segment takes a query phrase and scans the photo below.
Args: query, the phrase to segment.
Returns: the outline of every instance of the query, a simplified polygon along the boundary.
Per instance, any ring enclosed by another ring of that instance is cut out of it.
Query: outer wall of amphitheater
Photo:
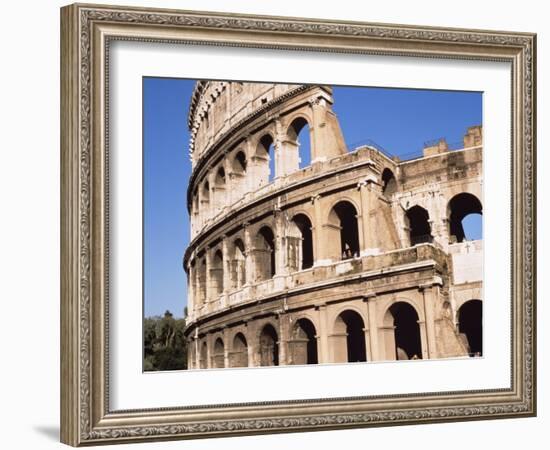
[[[451,149],[444,139],[427,145],[420,156],[406,160],[391,157],[372,144],[348,150],[333,108],[332,88],[321,86],[200,81],[196,84],[189,113],[190,147],[193,168],[187,198],[191,221],[191,242],[184,255],[184,268],[188,274],[188,315],[185,333],[188,344],[188,365],[190,369],[478,356],[482,356],[482,240],[467,240],[461,221],[468,214],[482,214],[482,127],[467,128],[462,144]],[[310,154],[306,161],[299,149],[303,133],[309,133]]]

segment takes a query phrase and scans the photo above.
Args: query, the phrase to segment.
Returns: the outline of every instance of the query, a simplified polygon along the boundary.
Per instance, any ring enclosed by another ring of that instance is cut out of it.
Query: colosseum
[[[188,119],[192,170],[187,193],[192,238],[182,261],[188,276],[188,312],[185,336],[188,343],[188,368],[196,369],[482,356],[482,240],[467,239],[462,221],[468,214],[482,214],[482,126],[469,126],[460,145],[451,146],[443,139],[425,145],[422,152],[411,158],[396,158],[374,144],[348,149],[337,117],[333,111],[333,90],[330,86],[198,81],[193,91]],[[310,156],[301,158],[299,135],[308,130]]]

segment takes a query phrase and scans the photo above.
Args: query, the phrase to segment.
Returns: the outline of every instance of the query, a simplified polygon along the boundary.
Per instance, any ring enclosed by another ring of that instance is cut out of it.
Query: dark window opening
[[[268,324],[263,329],[260,336],[260,366],[279,366],[279,360],[278,337],[277,333],[272,325]]]
[[[308,217],[303,214],[297,214],[293,219],[294,224],[297,226],[301,235],[301,265],[300,269],[306,269],[312,267],[314,262],[313,253],[313,249],[312,226],[311,222]]]
[[[299,319],[296,325],[294,338],[297,339],[307,340],[306,345],[306,364],[318,364],[318,354],[316,332],[315,328],[313,324],[310,320],[306,319]]]
[[[262,279],[271,278],[275,275],[276,271],[275,244],[274,234],[270,228],[265,226],[259,230],[258,237],[258,246],[257,250],[262,251],[266,254],[267,253],[265,260],[257,261],[260,267],[261,272],[264,276],[259,277]]]
[[[340,238],[342,259],[348,259],[354,257],[358,257],[360,253],[359,244],[359,236],[357,218],[357,212],[355,208],[351,203],[344,201],[334,206],[333,210],[337,217],[337,224],[340,229]]]
[[[434,240],[431,234],[431,227],[429,221],[429,215],[427,210],[419,206],[414,206],[407,211],[406,216],[409,226],[410,242],[411,246],[422,243],[430,243]]]
[[[242,174],[246,172],[247,166],[247,161],[244,152],[240,151],[236,154],[236,155],[233,161],[233,171],[237,173]]]
[[[422,353],[420,331],[418,321],[418,315],[415,309],[409,304],[405,302],[397,302],[390,307],[389,311],[393,318],[393,323],[394,327],[396,359],[422,359]]]
[[[478,300],[471,300],[466,302],[459,308],[458,315],[458,324],[459,332],[465,334],[469,347],[469,356],[482,356],[482,301]]]
[[[383,191],[383,195],[389,196],[396,192],[397,188],[397,183],[395,177],[393,173],[390,169],[386,168],[383,172],[382,175]]]
[[[363,319],[361,317],[357,312],[348,310],[341,313],[337,319],[343,321],[345,327],[347,351],[347,358],[348,362],[363,362],[367,361],[365,340],[364,325]]]

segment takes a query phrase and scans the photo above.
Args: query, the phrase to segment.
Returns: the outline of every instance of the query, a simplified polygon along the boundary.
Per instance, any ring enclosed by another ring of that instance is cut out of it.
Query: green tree
[[[144,371],[167,370],[179,370],[187,368],[187,348],[184,336],[185,318],[181,319],[174,319],[173,315],[170,311],[166,311],[163,317],[156,316],[144,319]]]

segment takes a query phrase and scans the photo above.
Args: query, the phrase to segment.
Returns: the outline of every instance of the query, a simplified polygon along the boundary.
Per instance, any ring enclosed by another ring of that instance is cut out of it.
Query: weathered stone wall
[[[190,113],[193,170],[188,191],[192,239],[183,259],[189,280],[188,311],[189,366],[193,368],[341,362],[351,361],[454,357],[472,353],[464,337],[472,330],[459,324],[460,307],[472,300],[481,300],[482,241],[466,241],[459,221],[466,212],[483,212],[481,127],[471,127],[464,138],[464,149],[428,149],[423,157],[401,162],[368,145],[348,152],[333,107],[332,91],[329,87],[267,84],[206,82],[196,86]],[[308,125],[311,144],[311,164],[300,169],[298,132]],[[275,158],[275,174],[269,174],[269,158]]]

